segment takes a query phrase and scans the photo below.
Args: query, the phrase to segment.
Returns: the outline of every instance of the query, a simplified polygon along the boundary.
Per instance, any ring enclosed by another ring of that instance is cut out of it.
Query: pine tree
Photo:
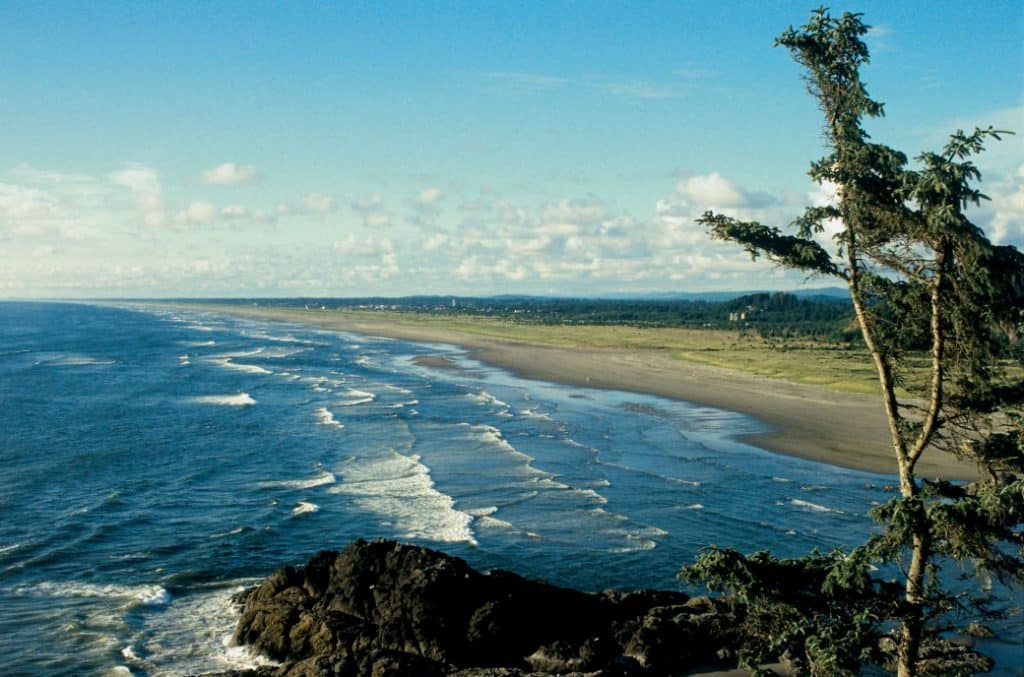
[[[956,132],[939,152],[923,152],[912,165],[903,153],[872,141],[862,126],[865,119],[883,116],[883,105],[870,98],[859,72],[869,58],[862,15],[846,13],[837,19],[822,7],[800,29],[789,28],[777,40],[804,69],[808,88],[822,112],[829,153],[810,167],[812,180],[836,187],[833,205],[809,208],[791,225],[795,233],[710,212],[698,219],[714,238],[741,244],[751,255],[810,274],[837,277],[847,284],[860,330],[876,370],[898,472],[899,496],[871,512],[883,530],[851,552],[780,561],[763,552],[747,558],[732,550],[709,549],[683,575],[732,591],[751,613],[752,640],[743,659],[752,665],[784,650],[801,655],[806,669],[815,674],[856,673],[863,662],[874,662],[905,676],[975,670],[984,666],[970,651],[952,655],[953,646],[941,638],[964,614],[990,612],[983,585],[951,592],[940,573],[955,561],[980,578],[995,577],[1013,587],[1024,582],[1024,375],[1019,338],[1024,317],[1024,255],[1012,246],[995,246],[964,212],[986,197],[972,185],[982,177],[971,159],[988,142],[1008,133],[990,128]],[[966,485],[921,478],[914,469],[924,454],[950,453],[977,463],[980,480]],[[827,223],[840,226],[832,249],[820,244]],[[909,378],[914,358],[929,365],[925,380]],[[873,574],[875,565],[902,578],[897,587]],[[800,575],[800,586],[779,586],[780,576]]]

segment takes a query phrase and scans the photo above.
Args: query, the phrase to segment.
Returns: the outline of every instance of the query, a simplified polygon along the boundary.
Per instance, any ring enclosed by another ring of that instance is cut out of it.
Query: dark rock
[[[303,568],[285,567],[238,598],[243,607],[234,640],[283,663],[278,667],[246,673],[254,677],[318,677],[327,675],[361,677],[456,675],[463,677],[515,677],[540,674],[667,675],[718,663],[719,653],[736,640],[736,620],[726,607],[706,598],[691,598],[679,592],[651,591],[585,593],[527,579],[502,570],[483,575],[458,558],[424,548],[383,541],[357,541],[340,552],[321,551]]]

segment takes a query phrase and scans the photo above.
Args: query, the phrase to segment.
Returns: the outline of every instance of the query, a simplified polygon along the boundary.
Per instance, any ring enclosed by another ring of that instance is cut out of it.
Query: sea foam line
[[[169,604],[171,598],[170,593],[160,585],[128,585],[110,584],[106,585],[72,581],[64,582],[44,581],[36,584],[20,586],[8,589],[11,593],[19,596],[123,599],[143,605],[152,606]]]
[[[233,395],[214,395],[198,396],[190,398],[190,401],[202,404],[208,404],[228,406],[247,406],[255,404],[257,401],[244,391]]]
[[[293,516],[316,512],[320,510],[320,506],[314,503],[306,501],[300,501],[293,507],[292,512]]]
[[[336,476],[331,472],[324,470],[319,473],[316,477],[305,479],[285,480],[265,481],[258,484],[259,488],[278,488],[301,489],[308,489],[335,483],[337,480]]]
[[[325,407],[321,407],[316,410],[316,414],[319,424],[335,427],[340,429],[344,427],[344,425],[335,419],[334,415]]]
[[[228,357],[216,358],[211,361],[222,367],[247,373],[258,374],[272,374],[273,372],[257,365],[253,365],[234,362]]]
[[[339,469],[344,481],[328,491],[353,496],[357,505],[386,519],[401,538],[421,538],[442,542],[467,542],[475,545],[477,541],[470,526],[474,516],[454,508],[455,502],[452,497],[437,490],[428,468],[418,455],[406,456],[392,450],[385,457],[372,459],[352,459]]]
[[[345,394],[347,399],[342,399],[337,402],[337,406],[353,406],[373,402],[376,398],[376,394],[371,392],[364,391],[356,389],[348,389]]]
[[[843,514],[843,511],[814,503],[800,499],[791,499],[790,503],[795,506],[814,512],[828,512],[840,514]]]

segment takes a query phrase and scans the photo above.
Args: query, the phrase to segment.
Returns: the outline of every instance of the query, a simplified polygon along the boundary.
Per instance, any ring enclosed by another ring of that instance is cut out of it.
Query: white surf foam
[[[210,404],[226,406],[247,406],[256,404],[256,400],[251,397],[248,393],[243,392],[238,394],[228,395],[216,395],[198,396],[191,398],[191,401],[202,404]]]
[[[436,489],[428,467],[424,465],[418,455],[406,456],[391,450],[386,456],[372,459],[352,459],[338,470],[343,476],[343,482],[328,491],[352,496],[359,506],[386,519],[400,538],[419,538],[442,542],[466,542],[476,545],[476,540],[470,525],[473,519],[471,515],[454,508],[454,499]]]
[[[345,394],[345,399],[339,400],[336,404],[339,406],[353,406],[373,402],[376,398],[376,394],[371,392],[364,391],[356,389],[348,389]]]
[[[257,374],[272,374],[273,372],[261,366],[234,362],[229,358],[217,358],[212,361],[222,367],[246,373]]]
[[[475,402],[487,405],[493,405],[506,408],[510,406],[508,403],[500,400],[493,395],[486,391],[481,391],[478,393],[468,393],[466,397]]]
[[[335,427],[340,429],[344,427],[343,424],[336,420],[333,414],[325,407],[321,407],[316,410],[317,419],[319,424]]]
[[[282,480],[261,482],[257,485],[262,488],[278,488],[301,489],[308,489],[335,483],[337,479],[333,473],[325,470],[320,472],[316,477],[306,479]]]
[[[236,528],[229,531],[215,533],[210,535],[210,539],[216,538],[220,538],[232,536],[237,535],[246,531],[246,526],[241,526]]]
[[[238,607],[232,598],[239,592],[260,582],[255,579],[247,579],[232,585],[217,584],[213,590],[190,594],[174,600],[157,614],[147,614],[141,620],[140,634],[133,639],[122,655],[128,665],[139,672],[157,677],[170,677],[186,674],[197,674],[215,671],[252,669],[275,663],[233,643],[232,637],[238,616]]]
[[[301,347],[294,347],[290,348],[284,347],[272,347],[264,348],[260,356],[262,357],[273,359],[278,359],[291,356],[312,350],[312,348],[308,346]]]
[[[695,503],[685,506],[685,509],[690,510],[700,510],[705,509],[703,505],[699,503]]]
[[[535,408],[531,409],[522,409],[518,412],[522,417],[537,420],[553,423],[555,423],[554,419],[547,413],[540,412]]]
[[[167,590],[159,585],[137,585],[99,584],[69,581],[65,582],[45,581],[37,584],[20,586],[10,589],[11,593],[20,596],[120,599],[131,604],[137,604],[149,606],[167,605],[171,600],[171,596]]]
[[[843,514],[842,511],[800,499],[791,499],[790,503],[793,505],[812,512],[825,512]]]
[[[19,543],[15,543],[7,546],[0,546],[0,555],[17,549],[22,545]]]
[[[320,510],[320,505],[306,501],[300,501],[293,507],[292,512],[293,516],[316,512]]]
[[[42,362],[49,366],[82,366],[105,365],[110,365],[116,363],[112,360],[107,360],[85,355],[68,354],[66,355],[58,355],[51,359],[45,360]]]
[[[212,340],[205,341],[187,341],[182,343],[189,347],[206,347],[216,345],[216,341]]]

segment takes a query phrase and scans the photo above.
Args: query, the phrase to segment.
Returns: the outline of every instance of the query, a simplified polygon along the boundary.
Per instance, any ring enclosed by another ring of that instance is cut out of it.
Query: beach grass
[[[873,394],[878,392],[877,378],[869,355],[864,348],[806,340],[770,341],[752,332],[688,328],[650,328],[615,325],[538,325],[480,316],[378,311],[328,311],[354,321],[387,322],[415,328],[430,328],[490,338],[571,348],[659,350],[674,359],[743,371],[761,376],[820,386],[842,392]]]

